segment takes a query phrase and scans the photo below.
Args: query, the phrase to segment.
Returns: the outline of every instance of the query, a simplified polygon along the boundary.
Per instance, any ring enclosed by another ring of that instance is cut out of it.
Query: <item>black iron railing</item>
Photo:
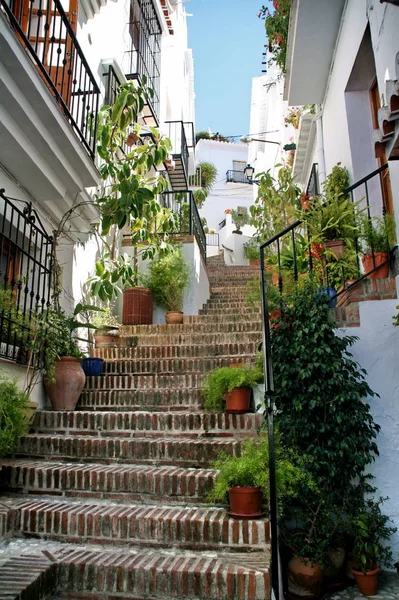
[[[274,428],[274,406],[273,395],[274,389],[269,316],[269,291],[272,284],[277,286],[281,302],[286,288],[298,282],[301,276],[311,273],[319,274],[323,258],[318,244],[313,244],[303,222],[299,219],[260,246],[261,271],[260,276],[264,362],[265,384],[265,403],[268,421],[269,453],[270,509],[271,538],[272,546],[272,584],[276,598],[279,598],[279,563],[277,511],[277,498],[275,474]],[[389,166],[386,164],[348,188],[344,193],[350,196],[353,202],[357,202],[358,209],[365,211],[369,218],[374,214],[379,203],[384,215],[386,211],[383,194],[382,175]],[[365,272],[360,270],[359,245],[356,240],[356,262],[357,276],[347,283],[344,267],[341,276],[343,287],[331,295],[331,306],[336,302],[336,297],[357,284],[361,280],[374,272],[381,265],[376,265],[372,248],[373,260],[372,268]],[[324,264],[324,272],[326,279],[323,287],[329,288],[329,268]],[[276,273],[275,281],[271,275],[271,269]]]
[[[197,166],[196,169],[195,174],[189,176],[189,187],[195,187],[197,188],[202,187],[201,175],[202,173],[201,166]]]
[[[195,148],[195,141],[194,124],[191,122],[183,122],[187,143],[188,148],[191,149]]]
[[[226,218],[224,219],[220,222],[218,228],[219,226],[219,230],[223,229],[226,225]]]
[[[202,257],[206,263],[206,237],[198,210],[192,192],[187,190],[176,192],[169,191],[162,194],[160,198],[160,202],[162,206],[172,211],[176,217],[176,225],[174,230],[169,232],[173,235],[187,234],[194,235],[200,250]]]
[[[181,121],[168,121],[164,123],[167,130],[167,137],[171,140],[172,146],[171,154],[175,161],[181,159],[183,166],[186,179],[188,182],[188,170],[189,152],[186,134],[186,129],[185,124]]]
[[[219,247],[219,233],[207,233],[206,236],[206,242],[207,246],[214,246]]]
[[[130,7],[129,31],[131,39],[131,44],[128,56],[127,79],[132,79],[136,78],[142,80],[143,74],[147,79],[147,85],[152,90],[153,96],[151,106],[154,113],[154,119],[159,122],[160,80],[161,50],[161,38],[162,30],[155,6],[154,0],[131,0]]]
[[[0,7],[7,15],[10,23],[17,37],[32,59],[43,80],[61,108],[89,155],[93,158],[95,153],[96,126],[99,103],[100,91],[75,35],[73,27],[59,0],[42,0],[26,2],[18,0],[0,0]],[[76,23],[76,14],[71,14]]]
[[[318,165],[317,163],[313,163],[308,183],[306,190],[306,194],[310,196],[315,196],[319,195],[320,191],[319,184]]]
[[[1,189],[0,195],[0,356],[21,363],[39,367],[43,358],[38,352],[31,353],[36,335],[35,327],[40,317],[50,304],[52,270],[53,266],[53,239],[45,230],[39,217],[30,204],[19,201],[13,201],[5,196],[5,190]]]
[[[226,173],[226,183],[232,182],[237,183],[239,183],[250,184],[250,183],[244,171],[234,170],[228,170]]]

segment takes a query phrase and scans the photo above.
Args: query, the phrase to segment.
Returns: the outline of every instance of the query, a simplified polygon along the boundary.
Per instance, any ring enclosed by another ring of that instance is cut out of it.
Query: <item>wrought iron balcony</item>
[[[194,135],[193,124],[181,121],[169,121],[165,123],[167,137],[171,140],[172,146],[171,156],[174,163],[166,164],[169,178],[173,190],[183,190],[187,189],[189,182],[188,172],[189,156],[189,149],[194,148],[195,140]]]
[[[247,177],[244,171],[232,170],[228,170],[226,173],[226,183],[231,183],[229,182],[237,183],[250,184],[250,182]]]
[[[41,0],[38,4],[28,0],[0,0],[0,8],[6,15],[17,38],[30,56],[45,84],[55,99],[83,145],[93,159],[95,152],[96,124],[99,105],[100,91],[75,35],[76,12],[65,13],[60,0]]]

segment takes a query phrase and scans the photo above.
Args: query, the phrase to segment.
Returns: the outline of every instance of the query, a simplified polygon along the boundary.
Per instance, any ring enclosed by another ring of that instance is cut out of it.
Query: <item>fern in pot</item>
[[[179,324],[183,323],[183,305],[190,278],[190,270],[189,266],[184,259],[180,247],[175,247],[171,252],[164,256],[156,258],[151,262],[148,274],[144,278],[145,284],[151,291],[156,305],[167,310],[166,319],[166,324]]]
[[[251,388],[261,381],[263,377],[261,370],[256,367],[245,366],[243,367],[224,367],[218,368],[210,372],[205,379],[204,383],[203,392],[205,400],[205,409],[211,411],[221,411],[225,409],[229,413],[235,413],[239,414],[249,412],[250,406]]]

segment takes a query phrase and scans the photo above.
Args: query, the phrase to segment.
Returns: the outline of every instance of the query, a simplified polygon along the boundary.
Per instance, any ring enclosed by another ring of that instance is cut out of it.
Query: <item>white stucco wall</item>
[[[351,350],[354,358],[367,372],[367,380],[372,390],[378,393],[381,397],[370,399],[371,411],[375,420],[381,427],[377,440],[380,455],[370,467],[370,471],[375,477],[374,484],[377,488],[377,496],[388,496],[389,500],[383,505],[383,512],[393,519],[395,526],[399,527],[399,389],[398,376],[399,354],[399,329],[392,326],[392,316],[397,313],[396,306],[399,300],[360,302],[360,327],[342,329],[338,330],[346,335],[357,335],[359,339]],[[395,554],[399,551],[399,531],[391,538],[391,546]]]
[[[226,172],[233,169],[233,161],[240,161],[247,164],[248,160],[248,149],[247,145],[240,143],[235,143],[219,142],[211,140],[200,140],[196,147],[196,161],[198,165],[201,162],[209,162],[215,165],[217,169],[217,179],[209,195],[200,210],[201,217],[206,218],[209,229],[219,230],[219,225],[225,217],[225,209],[235,209],[239,206],[244,206],[248,208],[253,203],[253,186],[246,183],[232,182],[226,183]]]

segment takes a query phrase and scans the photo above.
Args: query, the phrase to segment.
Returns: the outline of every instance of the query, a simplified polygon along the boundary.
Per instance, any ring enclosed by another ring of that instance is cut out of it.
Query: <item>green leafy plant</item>
[[[379,566],[391,567],[393,562],[392,551],[384,544],[398,529],[389,525],[390,519],[381,513],[381,505],[387,498],[379,498],[378,500],[368,499],[353,518],[352,523],[352,533],[354,537],[354,543],[351,555],[353,563],[353,569],[365,573]]]
[[[272,13],[267,7],[263,6],[258,14],[259,18],[265,19],[265,28],[269,43],[269,51],[273,54],[268,63],[275,62],[285,75],[286,63],[286,57],[287,45],[289,22],[289,18],[292,0],[273,0],[273,6],[274,10]]]
[[[0,458],[12,452],[16,448],[20,436],[24,434],[26,430],[25,417],[25,411],[28,407],[29,397],[27,393],[19,389],[16,380],[11,379],[5,374],[0,372]]]
[[[188,286],[190,277],[190,268],[184,259],[180,247],[175,247],[170,253],[162,257],[156,258],[151,262],[148,275],[143,278],[144,283],[152,292],[154,298],[155,304],[169,311],[182,311],[183,307],[184,296]]]
[[[205,400],[205,409],[210,411],[212,410],[221,411],[224,409],[226,393],[235,388],[252,387],[262,380],[263,375],[259,369],[248,366],[243,367],[222,367],[214,370],[207,374],[203,384],[203,393]]]
[[[327,201],[335,200],[336,198],[349,199],[349,194],[344,194],[345,190],[349,187],[349,174],[347,168],[341,166],[341,163],[337,163],[332,169],[331,173],[327,176],[325,181],[323,184],[323,194]]]
[[[311,236],[311,242],[316,243],[332,240],[343,240],[347,243],[352,243],[360,231],[355,216],[355,211],[358,206],[358,203],[354,205],[350,200],[343,199],[337,196],[330,201],[324,202],[324,199],[319,197],[318,201],[314,199],[311,206],[307,211],[303,212],[302,218],[307,225],[309,233]]]
[[[244,245],[244,254],[247,259],[252,260],[256,260],[260,259],[260,256],[259,245],[256,239],[254,238],[250,238]]]
[[[382,218],[375,217],[370,219],[364,215],[360,222],[361,232],[361,247],[364,254],[370,254],[373,252],[388,252],[390,248],[394,246],[396,242],[395,222],[392,216],[387,214]]]
[[[236,227],[237,231],[240,231],[242,227],[249,223],[249,217],[247,209],[245,207],[245,211],[241,210],[240,211],[232,209],[231,211],[232,219],[232,220]]]

